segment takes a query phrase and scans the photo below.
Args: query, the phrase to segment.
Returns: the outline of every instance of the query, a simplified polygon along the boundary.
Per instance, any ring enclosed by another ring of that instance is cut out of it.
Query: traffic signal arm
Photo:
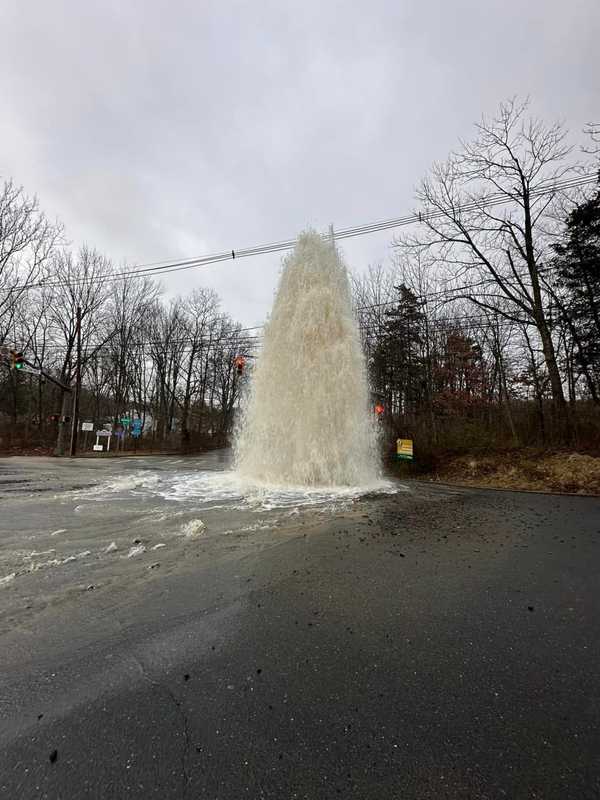
[[[45,372],[43,368],[38,366],[24,358],[23,353],[5,346],[0,346],[0,362],[8,359],[12,369],[29,372],[33,372],[43,377],[63,390],[67,392],[71,392],[71,387],[67,385]],[[23,369],[26,367],[30,369]]]
[[[47,380],[51,382],[56,385],[63,390],[70,393],[72,391],[71,387],[67,385],[56,379],[47,373],[40,367],[35,367],[31,362],[25,361],[23,362],[35,369],[39,369],[39,373]]]
[[[12,355],[13,361],[13,365],[15,369],[22,369],[24,364],[37,372],[47,380],[56,385],[64,391],[71,392],[71,387],[67,385],[45,372],[42,368],[37,366],[23,357],[21,353],[17,353],[13,351]]]

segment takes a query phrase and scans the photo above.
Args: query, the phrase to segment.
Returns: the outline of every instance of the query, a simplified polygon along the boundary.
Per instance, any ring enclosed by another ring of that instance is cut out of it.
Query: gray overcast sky
[[[75,245],[87,240],[116,261],[135,263],[191,256],[291,237],[308,224],[324,230],[330,222],[340,227],[401,215],[414,208],[413,188],[433,160],[444,158],[460,136],[469,136],[481,112],[493,112],[501,100],[514,94],[531,95],[534,112],[548,119],[563,119],[578,140],[584,123],[600,119],[600,0],[376,0],[348,2],[262,2],[124,0],[3,0],[0,6],[0,177],[11,177],[39,196],[46,213],[62,218]],[[213,286],[223,298],[224,308],[247,325],[263,320],[270,306],[281,257],[265,256],[190,271],[164,280],[171,293],[199,285]],[[344,242],[342,247],[353,270],[389,257],[390,232]]]

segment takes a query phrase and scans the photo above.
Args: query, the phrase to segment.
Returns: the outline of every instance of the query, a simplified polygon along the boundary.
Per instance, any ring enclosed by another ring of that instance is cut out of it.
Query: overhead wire
[[[113,281],[122,280],[133,277],[151,277],[227,261],[284,251],[293,248],[297,241],[296,237],[288,239],[246,248],[232,248],[228,250],[195,258],[153,262],[149,264],[141,264],[124,271],[115,271],[98,275],[83,276],[68,280],[41,280],[1,289],[5,292],[21,292],[36,288],[52,288],[92,284],[108,280]],[[345,239],[441,218],[446,215],[450,209],[438,209],[434,208],[403,216],[334,230],[334,239]],[[541,184],[530,191],[531,196],[536,197],[587,185],[597,182],[596,172],[577,177]],[[451,210],[456,214],[515,202],[513,198],[503,192],[496,192],[458,205]],[[330,234],[321,234],[326,239]]]

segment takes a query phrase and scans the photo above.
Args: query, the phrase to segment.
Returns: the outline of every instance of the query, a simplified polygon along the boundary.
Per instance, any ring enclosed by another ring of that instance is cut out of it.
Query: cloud
[[[0,11],[3,34],[0,65],[2,159],[0,170],[38,193],[47,212],[64,220],[71,240],[93,243],[117,261],[142,262],[190,256],[288,238],[308,224],[324,229],[331,221],[340,227],[403,214],[413,208],[413,187],[432,161],[444,157],[460,136],[468,136],[476,119],[508,95],[531,93],[538,112],[552,119],[560,115],[577,132],[595,112],[600,8],[595,0],[580,0],[566,8],[556,0],[490,2],[412,3],[383,0],[358,3],[202,2],[78,2],[74,0],[27,4],[11,0]],[[248,324],[263,318],[270,305],[280,257],[260,257],[165,278],[169,291],[186,291],[193,285],[211,285],[223,296],[224,306]],[[349,262],[356,267],[387,258],[390,233],[343,244]]]

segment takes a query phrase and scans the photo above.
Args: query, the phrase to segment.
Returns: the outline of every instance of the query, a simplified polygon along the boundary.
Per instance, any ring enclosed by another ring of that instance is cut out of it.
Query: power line
[[[291,249],[296,245],[297,238],[245,248],[235,249],[189,259],[157,262],[139,265],[128,270],[78,278],[68,281],[40,281],[19,285],[3,290],[9,293],[20,292],[36,288],[53,288],[80,285],[90,285],[107,280],[113,281],[136,277],[148,277],[186,270],[220,262],[279,252]],[[335,239],[345,239],[441,218],[447,214],[446,209],[436,209],[366,224],[339,229],[335,231]],[[530,196],[537,197],[591,184],[597,182],[597,174],[593,173],[540,185],[530,191]],[[502,192],[496,192],[454,207],[452,212],[461,213],[514,202],[511,197]],[[323,238],[327,238],[330,234],[322,234]]]

